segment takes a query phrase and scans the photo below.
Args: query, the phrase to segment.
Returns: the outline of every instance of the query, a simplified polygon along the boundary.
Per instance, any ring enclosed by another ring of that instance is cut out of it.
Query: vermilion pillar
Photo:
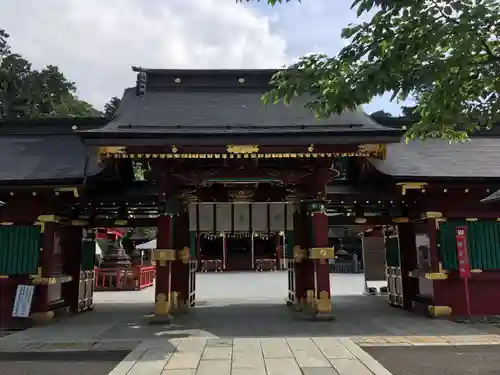
[[[157,222],[157,249],[154,250],[153,257],[156,263],[155,303],[155,313],[151,323],[165,323],[170,321],[171,302],[171,279],[172,261],[175,260],[175,252],[172,245],[172,219],[171,215],[165,214],[158,217]]]
[[[36,323],[42,323],[50,320],[54,317],[54,312],[50,310],[49,303],[49,285],[42,281],[51,277],[53,272],[52,266],[55,264],[54,257],[54,251],[56,246],[59,246],[59,241],[56,242],[56,236],[59,236],[58,229],[59,225],[57,222],[53,221],[47,216],[47,221],[39,222],[42,228],[42,235],[41,248],[39,260],[38,274],[32,281],[36,285],[31,317]]]
[[[328,246],[328,217],[323,202],[312,203],[311,215],[312,233],[312,245],[309,255],[313,263],[314,271],[314,290],[316,318],[332,318],[331,313],[330,273],[329,270],[329,259],[333,257],[333,249]]]
[[[173,296],[172,305],[172,313],[186,312],[189,306],[189,264],[190,256],[189,247],[190,243],[189,232],[189,212],[185,210],[175,217],[173,227],[174,231],[173,236],[174,239],[173,246],[177,254],[176,260],[172,262],[172,292]]]
[[[308,225],[309,223],[307,209],[305,205],[301,204],[294,216],[294,226],[296,235],[295,238],[296,244],[294,248],[296,302],[299,310],[304,310],[307,304],[307,291],[314,289],[313,268],[313,264],[308,258],[308,251],[310,243],[310,236],[308,232]]]

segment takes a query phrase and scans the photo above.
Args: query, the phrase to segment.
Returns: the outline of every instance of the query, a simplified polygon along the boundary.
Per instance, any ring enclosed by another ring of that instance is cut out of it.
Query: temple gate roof
[[[98,173],[101,169],[98,163],[98,153],[91,148],[85,146],[80,138],[74,131],[73,127],[89,129],[96,125],[100,126],[105,122],[101,119],[47,119],[5,122],[0,123],[0,184],[30,184],[42,181],[46,183],[61,183],[62,180],[70,182],[81,182],[84,178]]]

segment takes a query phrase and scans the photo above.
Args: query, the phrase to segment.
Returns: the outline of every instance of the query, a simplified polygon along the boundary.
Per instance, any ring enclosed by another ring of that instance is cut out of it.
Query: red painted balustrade
[[[108,268],[104,269],[100,268],[95,269],[95,291],[140,290],[153,285],[155,277],[155,266],[135,266],[129,269],[117,268]]]

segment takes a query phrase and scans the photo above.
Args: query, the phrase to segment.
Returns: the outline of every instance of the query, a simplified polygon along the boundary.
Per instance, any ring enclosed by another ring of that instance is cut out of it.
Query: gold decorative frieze
[[[153,261],[157,262],[161,266],[165,266],[167,263],[167,261],[174,261],[176,258],[176,251],[172,249],[157,249],[153,251]]]
[[[425,188],[428,184],[425,182],[400,182],[396,184],[396,185],[401,187],[401,191],[402,195],[406,195],[407,190],[424,190]]]
[[[398,224],[404,223],[408,223],[410,221],[408,217],[396,217],[398,218],[394,218],[393,217],[392,222]]]
[[[386,146],[383,144],[363,144],[358,146],[358,148],[357,153],[361,153],[371,157],[373,157],[381,159],[385,159],[386,155]]]
[[[426,212],[424,212],[421,216],[422,219],[441,219],[443,216],[444,215],[440,212],[430,211]]]
[[[54,189],[54,192],[57,194],[63,192],[71,192],[75,198],[79,198],[79,192],[77,187],[62,187]]]
[[[329,152],[285,153],[281,152],[271,153],[259,153],[258,151],[253,153],[244,153],[228,152],[226,153],[160,153],[156,154],[142,153],[136,153],[130,154],[126,153],[106,154],[106,158],[123,159],[331,159],[337,157],[369,157],[373,156],[372,154],[358,151],[356,152]]]
[[[333,247],[326,247],[322,248],[311,248],[309,251],[309,258],[311,259],[315,259],[319,260],[324,261],[327,259],[333,259],[335,256]]]
[[[228,145],[226,149],[228,153],[233,154],[253,154],[258,153],[259,149],[259,145]]]

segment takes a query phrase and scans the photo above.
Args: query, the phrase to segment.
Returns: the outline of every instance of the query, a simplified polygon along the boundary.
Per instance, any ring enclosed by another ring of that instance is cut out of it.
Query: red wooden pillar
[[[72,280],[69,282],[62,285],[62,295],[65,302],[70,308],[72,312],[79,312],[79,301],[80,277],[82,266],[83,228],[78,226],[65,226],[60,229],[62,229],[61,238],[61,248],[63,259],[64,274],[71,276]]]
[[[306,205],[301,204],[295,215],[294,227],[296,231],[296,246],[294,251],[295,263],[295,275],[296,301],[300,310],[304,310],[306,305],[307,291],[314,289],[314,271],[313,264],[308,258],[307,253],[310,246],[310,234],[308,230],[309,224],[310,223]]]
[[[314,282],[315,318],[331,319],[331,302],[329,260],[333,255],[333,249],[328,246],[328,219],[323,202],[311,203],[312,244],[309,255],[313,264],[314,270]]]
[[[46,222],[41,222],[42,229],[41,252],[40,250],[38,273],[36,277],[32,280],[36,284],[31,317],[35,322],[40,323],[46,322],[50,320],[54,317],[54,312],[50,310],[49,285],[42,282],[43,279],[47,279],[51,277],[53,272],[53,266],[55,263],[55,256],[54,251],[56,246],[60,246],[55,237],[59,235],[58,230],[59,224],[53,221],[48,221]]]
[[[187,210],[182,212],[174,218],[173,233],[173,247],[176,251],[177,255],[176,260],[172,262],[172,290],[173,298],[172,313],[177,313],[186,312],[189,306],[189,264],[190,256],[189,247],[190,243],[189,234],[189,213]]]
[[[154,317],[150,323],[167,323],[170,321],[171,299],[171,276],[172,262],[175,258],[175,252],[172,247],[172,218],[170,214],[165,214],[158,217],[157,222],[157,248],[154,252],[153,257],[156,263],[155,303],[155,310]]]
[[[416,278],[410,277],[409,273],[417,269],[418,267],[418,263],[415,228],[413,223],[409,222],[407,223],[402,223],[398,225],[398,230],[400,250],[402,284],[403,288],[403,308],[407,310],[412,310],[414,302],[419,292],[419,280]]]

